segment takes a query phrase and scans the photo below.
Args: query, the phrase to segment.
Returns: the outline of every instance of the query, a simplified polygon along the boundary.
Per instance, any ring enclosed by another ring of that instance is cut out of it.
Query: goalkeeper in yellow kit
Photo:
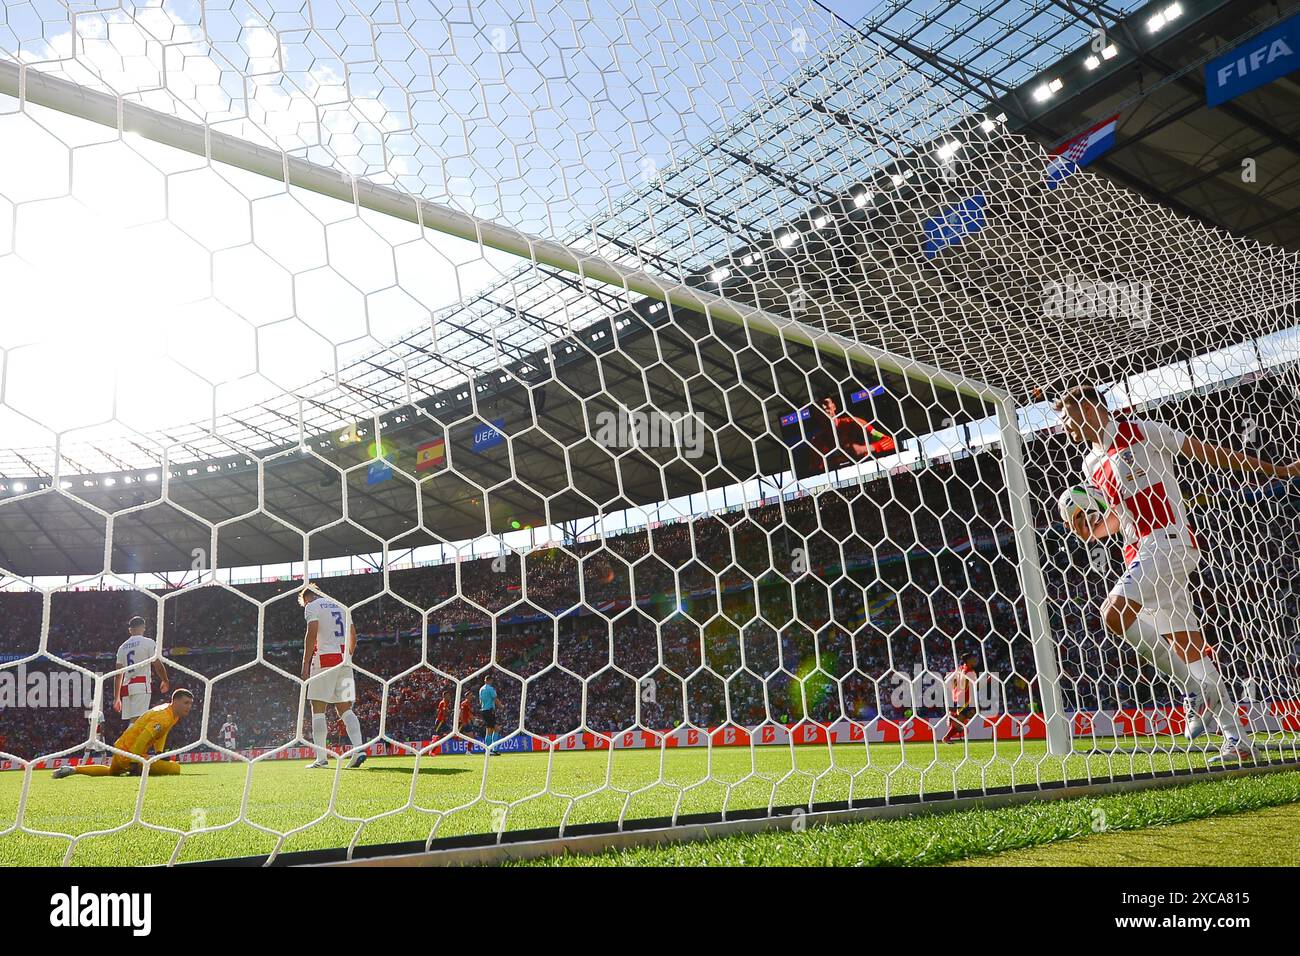
[[[151,749],[159,754],[165,752],[167,738],[171,729],[191,711],[194,698],[189,690],[179,689],[172,694],[171,702],[148,710],[133,722],[114,744],[116,750],[135,755],[139,760],[118,754],[114,754],[109,765],[89,765],[57,768],[52,778],[61,779],[75,774],[90,776],[114,776],[140,773]],[[180,774],[180,763],[168,760],[156,760],[150,768],[150,776]]]

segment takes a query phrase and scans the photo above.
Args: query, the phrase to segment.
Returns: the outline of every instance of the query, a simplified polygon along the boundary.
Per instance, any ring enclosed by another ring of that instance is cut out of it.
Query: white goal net
[[[1269,467],[1300,458],[1296,256],[1205,228],[1060,161],[814,3],[604,2],[509,3],[199,1],[9,4],[0,14],[0,770],[0,862],[164,863],[377,846],[438,847],[445,838],[547,834],[964,795],[1294,760],[1300,724],[1297,536],[1300,485]],[[1115,536],[1086,542],[1065,528],[1057,496],[1077,484],[1096,510]],[[1101,452],[1071,441],[1051,400],[1078,385],[1101,389],[1070,405]]]

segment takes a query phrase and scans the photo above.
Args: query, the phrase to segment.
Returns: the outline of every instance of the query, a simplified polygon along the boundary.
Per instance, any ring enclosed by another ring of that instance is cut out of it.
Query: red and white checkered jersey
[[[308,603],[305,608],[304,614],[306,622],[317,621],[316,661],[323,667],[330,667],[342,663],[347,651],[350,617],[346,607],[330,599],[321,597]]]
[[[142,635],[132,635],[117,649],[117,668],[126,668],[122,677],[122,695],[152,694],[152,683],[152,662],[157,647],[153,639]]]
[[[1095,444],[1083,464],[1084,476],[1103,494],[1118,516],[1124,540],[1124,558],[1130,564],[1136,557],[1140,546],[1196,548],[1197,544],[1177,478],[1176,459],[1187,438],[1186,434],[1160,422],[1137,418],[1112,419],[1101,441]]]
[[[229,740],[234,739],[237,732],[237,727],[233,722],[227,721],[221,726],[220,731],[222,738]]]

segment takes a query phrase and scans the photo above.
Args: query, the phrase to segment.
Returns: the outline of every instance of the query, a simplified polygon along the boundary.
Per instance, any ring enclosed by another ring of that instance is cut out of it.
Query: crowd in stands
[[[1011,529],[996,456],[978,455],[876,481],[526,553],[318,581],[327,594],[350,606],[359,634],[357,711],[366,733],[400,741],[429,740],[454,728],[435,724],[438,701],[445,698],[453,718],[461,696],[475,695],[487,675],[498,689],[500,727],[540,734],[734,724],[939,716],[944,708],[907,692],[919,671],[940,679],[969,655],[997,689],[991,708],[1020,714],[1036,707],[1032,654]],[[140,613],[161,642],[175,685],[198,693],[197,717],[172,734],[173,746],[217,736],[228,714],[237,726],[240,749],[283,745],[303,736],[299,683],[303,626],[295,581],[276,581],[229,588],[210,584],[163,592],[64,589],[45,599],[37,593],[0,593],[0,661],[45,653],[27,666],[58,670],[57,656],[100,673],[108,671],[129,617]],[[1066,708],[1095,709],[1168,701],[1170,691],[1141,669],[1126,647],[1104,635],[1095,608],[1118,569],[1110,556],[1099,562],[1066,538],[1041,515],[1051,624],[1060,652]],[[0,751],[28,758],[78,746],[88,735],[84,710],[0,710]],[[1250,621],[1214,620],[1221,643],[1244,640]],[[1278,641],[1294,642],[1294,588],[1289,589],[1290,624]],[[103,735],[111,739],[122,726],[110,709]],[[1034,480],[1046,486],[1063,479],[1037,473]]]

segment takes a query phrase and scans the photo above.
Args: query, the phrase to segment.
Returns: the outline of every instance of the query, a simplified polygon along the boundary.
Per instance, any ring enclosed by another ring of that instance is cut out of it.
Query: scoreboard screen
[[[826,473],[871,457],[894,453],[896,440],[873,423],[873,400],[886,394],[884,385],[871,388],[858,388],[845,392],[833,392],[822,397],[814,404],[780,417],[781,435],[793,452],[797,477],[803,478]]]

